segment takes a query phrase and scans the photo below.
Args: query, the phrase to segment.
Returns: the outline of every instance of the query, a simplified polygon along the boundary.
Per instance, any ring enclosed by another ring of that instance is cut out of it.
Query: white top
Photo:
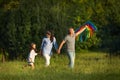
[[[33,50],[31,50],[28,56],[28,62],[30,62],[34,63],[35,56],[38,54]]]
[[[56,42],[56,38],[54,36],[53,41],[52,43],[49,38],[43,38],[41,46],[41,49],[43,54],[47,54],[51,55],[52,52],[51,52],[53,45],[57,51],[58,47]]]

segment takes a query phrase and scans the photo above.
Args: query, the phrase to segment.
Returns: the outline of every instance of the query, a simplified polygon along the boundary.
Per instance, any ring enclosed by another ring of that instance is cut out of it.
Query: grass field
[[[105,53],[89,52],[85,52],[87,53],[76,53],[75,65],[74,69],[72,69],[68,68],[68,59],[66,54],[62,55],[58,55],[56,54],[52,56],[51,61],[51,65],[48,67],[44,67],[44,61],[43,57],[37,56],[35,60],[35,69],[33,70],[32,71],[30,67],[27,67],[23,69],[22,67],[26,64],[28,64],[24,61],[14,61],[10,62],[0,63],[0,80],[120,80],[120,58],[118,57],[114,57],[110,59],[108,56],[107,58]]]

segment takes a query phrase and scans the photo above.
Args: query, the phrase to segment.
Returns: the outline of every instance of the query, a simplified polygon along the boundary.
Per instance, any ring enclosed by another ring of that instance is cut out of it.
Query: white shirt
[[[49,54],[50,56],[52,48],[54,46],[56,50],[58,47],[56,41],[56,40],[55,36],[52,43],[49,38],[43,38],[41,46],[42,52],[44,54]]]
[[[28,62],[33,62],[34,63],[35,56],[38,54],[33,50],[31,50],[28,57]]]

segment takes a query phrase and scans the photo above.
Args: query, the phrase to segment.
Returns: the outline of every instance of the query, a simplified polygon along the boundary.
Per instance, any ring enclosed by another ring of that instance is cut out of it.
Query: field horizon
[[[111,58],[105,56],[107,55],[106,53],[96,52],[92,52],[78,53],[77,51],[76,56],[75,63],[75,67],[72,69],[71,70],[68,66],[68,62],[69,62],[66,54],[62,53],[64,54],[57,55],[59,54],[54,54],[51,58],[51,63],[49,67],[45,67],[44,65],[44,61],[45,62],[43,57],[37,56],[35,60],[35,68],[33,71],[30,67],[22,68],[22,67],[28,63],[25,61],[8,61],[4,63],[0,63],[0,80],[120,80],[120,64],[120,59],[119,57],[115,57]]]

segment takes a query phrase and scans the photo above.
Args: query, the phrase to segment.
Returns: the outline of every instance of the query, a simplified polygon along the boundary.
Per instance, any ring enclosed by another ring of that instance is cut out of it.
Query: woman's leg
[[[46,67],[50,65],[50,56],[47,54],[43,54],[44,57],[46,62],[45,61],[45,65]]]

